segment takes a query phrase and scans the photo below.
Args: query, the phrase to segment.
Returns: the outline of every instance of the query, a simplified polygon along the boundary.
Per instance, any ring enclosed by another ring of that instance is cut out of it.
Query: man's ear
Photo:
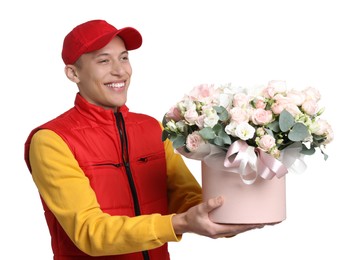
[[[66,65],[64,70],[66,75],[68,79],[75,83],[79,83],[80,81],[79,76],[78,78],[77,68],[73,65]]]

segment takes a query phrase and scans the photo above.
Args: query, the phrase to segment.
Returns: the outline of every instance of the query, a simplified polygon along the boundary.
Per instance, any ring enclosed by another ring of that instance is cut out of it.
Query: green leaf
[[[222,106],[213,106],[213,107],[217,113],[221,113],[226,109]]]
[[[163,127],[166,127],[167,122],[166,115],[166,113],[163,117],[162,122]]]
[[[318,141],[323,140],[327,139],[326,138],[326,136],[320,135],[322,136],[317,135],[313,135],[314,140]]]
[[[221,137],[218,136],[214,138],[213,143],[218,146],[224,146],[224,139]]]
[[[309,132],[307,127],[302,123],[301,123],[297,122],[299,123],[294,124],[291,130],[288,135],[289,140],[296,142],[305,140],[309,135]]]
[[[274,121],[270,123],[265,126],[272,131],[277,133],[278,132],[280,131],[279,123],[278,121]]]
[[[265,131],[270,135],[274,137],[274,134],[272,130],[268,128],[264,128]]]
[[[221,131],[222,133],[223,129],[222,125],[218,124],[217,124],[212,128],[215,134],[218,135]]]
[[[176,138],[172,139],[173,143],[173,146],[175,149],[181,147],[185,145],[186,139],[183,135],[178,135]]]
[[[163,142],[169,137],[169,133],[165,130],[163,130],[162,134],[162,138],[161,138]]]
[[[228,120],[229,118],[229,114],[227,110],[222,106],[215,106],[212,108],[214,108],[218,115],[220,120],[223,121],[223,122]]]
[[[207,132],[209,132],[210,136],[208,137],[211,137],[206,139],[213,141],[210,143],[212,143],[218,146],[224,147],[225,144],[230,144],[232,143],[230,138],[229,136],[224,130],[223,126],[219,124],[216,124],[212,129],[214,133],[214,135],[211,135],[211,133],[207,128]],[[203,138],[205,137],[201,135],[203,137]],[[199,133],[201,134],[201,132]]]
[[[324,157],[325,162],[328,158],[328,155],[324,153],[323,152],[324,156]]]
[[[313,155],[315,153],[316,149],[313,147],[312,146],[309,150],[304,144],[302,147],[302,150],[300,152],[301,154],[308,155]]]
[[[224,144],[228,144],[229,146],[232,142],[232,141],[230,137],[223,129],[222,127],[222,130],[217,134],[219,138],[221,138],[222,139]]]
[[[199,132],[199,133],[202,137],[203,139],[210,140],[214,139],[216,136],[215,132],[214,131],[211,127],[206,127],[202,129]]]
[[[292,128],[295,123],[295,119],[294,118],[288,111],[284,110],[280,113],[279,120],[279,126],[282,132],[286,132],[290,129]]]

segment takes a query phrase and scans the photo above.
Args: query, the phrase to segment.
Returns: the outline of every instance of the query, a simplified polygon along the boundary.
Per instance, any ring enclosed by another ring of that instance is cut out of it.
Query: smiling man
[[[167,242],[180,240],[183,233],[190,232],[214,238],[226,236],[232,236],[262,225],[222,225],[214,223],[208,218],[208,213],[223,204],[222,198],[213,198],[202,204],[201,199],[201,188],[185,164],[181,156],[175,153],[169,140],[161,142],[162,127],[158,121],[148,115],[130,112],[126,104],[132,69],[130,64],[128,51],[139,48],[142,43],[142,37],[136,29],[129,27],[118,29],[103,20],[92,20],[79,25],[72,30],[64,39],[62,57],[65,64],[65,75],[78,86],[74,107],[55,118],[34,129],[30,134],[25,144],[25,159],[39,192],[51,237],[54,259],[62,260],[75,259],[153,259],[168,260]]]
[[[132,69],[129,60],[129,54],[125,47],[124,41],[118,37],[114,37],[108,44],[99,50],[83,54],[75,63],[75,65],[66,65],[65,72],[68,78],[77,84],[80,95],[92,104],[115,111],[119,107],[123,106],[126,102],[128,89],[132,72]]]

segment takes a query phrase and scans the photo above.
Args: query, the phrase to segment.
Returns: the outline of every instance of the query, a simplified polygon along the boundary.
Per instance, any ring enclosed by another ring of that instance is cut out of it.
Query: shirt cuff
[[[163,243],[170,242],[178,242],[182,239],[182,235],[176,235],[172,224],[172,217],[176,214],[170,214],[172,215],[167,215],[161,216],[163,215],[158,215],[154,220],[154,228],[157,232],[157,236],[159,240]]]

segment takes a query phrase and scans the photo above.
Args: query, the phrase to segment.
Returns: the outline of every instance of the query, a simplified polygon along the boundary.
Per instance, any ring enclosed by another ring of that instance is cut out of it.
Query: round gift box
[[[206,201],[211,198],[222,196],[224,200],[223,205],[216,209],[210,212],[209,216],[212,221],[216,223],[233,224],[264,223],[271,223],[280,222],[286,219],[286,189],[285,176],[280,178],[274,177],[270,180],[266,180],[258,176],[254,183],[250,184],[245,183],[239,174],[234,172],[230,172],[225,169],[222,161],[222,167],[217,167],[217,163],[213,168],[202,161],[202,184],[203,200]]]

